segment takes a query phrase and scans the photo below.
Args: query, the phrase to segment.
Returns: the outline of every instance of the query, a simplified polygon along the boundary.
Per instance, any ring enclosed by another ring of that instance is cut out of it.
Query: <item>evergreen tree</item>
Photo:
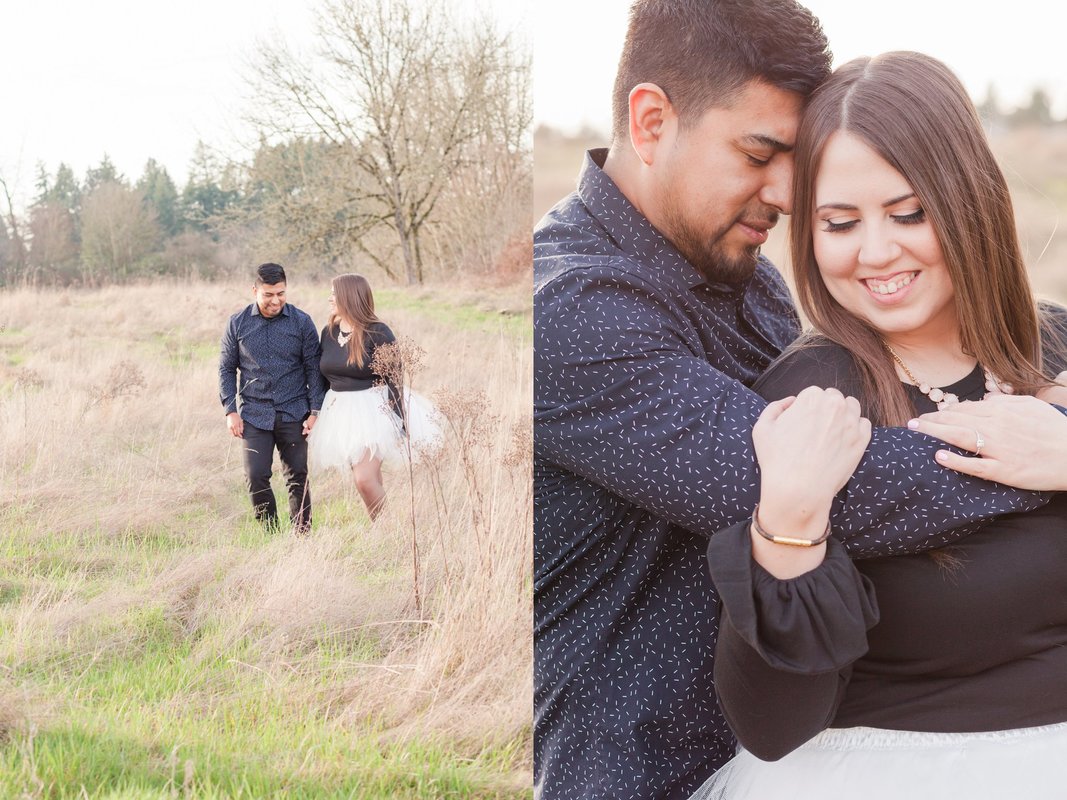
[[[37,194],[29,210],[29,241],[28,260],[30,265],[45,274],[69,277],[77,268],[80,245],[80,215],[81,192],[72,170],[68,165],[60,163],[54,183],[43,164],[38,164]]]
[[[977,106],[977,110],[981,119],[988,124],[992,124],[1000,121],[1003,117],[995,84],[991,82],[988,84],[986,98]]]
[[[94,168],[90,168],[87,172],[84,184],[84,194],[89,195],[98,187],[106,183],[115,183],[125,186],[126,182],[125,177],[119,172],[106,153],[98,166]]]
[[[62,162],[58,166],[56,176],[49,195],[49,200],[59,203],[76,215],[80,214],[82,195],[81,189],[72,168],[68,165]]]
[[[179,210],[179,197],[176,187],[167,170],[153,159],[149,159],[142,176],[136,186],[142,193],[146,203],[154,212],[164,236],[171,237],[180,232],[182,222]]]
[[[48,201],[51,190],[50,176],[43,162],[39,161],[36,166],[37,174],[35,185],[37,192],[32,204],[34,206],[40,205]]]
[[[1025,106],[1021,106],[1013,112],[1010,118],[1010,122],[1015,125],[1028,126],[1034,125],[1045,126],[1050,125],[1053,121],[1051,110],[1051,101],[1049,95],[1042,87],[1033,88],[1029,104]]]
[[[214,232],[219,216],[238,200],[239,192],[234,188],[225,188],[235,183],[203,142],[198,142],[190,168],[189,180],[183,190],[181,198],[181,216],[184,224],[195,229],[212,233],[213,238],[218,238]]]

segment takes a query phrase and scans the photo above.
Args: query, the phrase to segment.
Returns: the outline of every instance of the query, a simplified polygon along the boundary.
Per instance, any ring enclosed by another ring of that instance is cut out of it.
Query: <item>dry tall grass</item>
[[[245,286],[180,283],[94,290],[13,290],[0,295],[0,476],[0,522],[9,541],[0,551],[0,666],[0,739],[15,726],[47,726],[80,700],[77,675],[65,697],[36,697],[31,681],[12,679],[19,664],[64,659],[86,664],[143,646],[145,613],[155,614],[187,651],[189,664],[225,661],[232,679],[196,688],[182,701],[208,715],[242,690],[242,676],[268,681],[289,708],[330,721],[341,735],[442,742],[460,754],[523,742],[531,722],[531,514],[530,455],[531,369],[527,287],[487,297],[491,309],[518,308],[519,317],[473,311],[451,313],[440,290],[409,298],[380,292],[377,310],[393,329],[426,348],[428,366],[415,380],[414,389],[437,398],[450,423],[444,450],[416,469],[412,486],[403,472],[386,472],[388,503],[382,516],[371,524],[349,479],[335,474],[312,477],[315,526],[311,537],[262,536],[252,521],[243,485],[240,443],[228,436],[217,394],[217,347],[227,317],[251,299]],[[324,322],[328,289],[291,282],[290,301]],[[422,561],[422,614],[417,613],[412,592],[410,495],[414,497],[414,526]],[[519,771],[504,782],[528,786],[529,753],[521,744],[505,771]],[[313,756],[292,769],[315,770]],[[280,507],[285,508],[284,487],[275,483]]]

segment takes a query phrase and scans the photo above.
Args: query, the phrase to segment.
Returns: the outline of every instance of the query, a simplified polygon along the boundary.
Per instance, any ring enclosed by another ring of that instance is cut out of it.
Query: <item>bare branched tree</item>
[[[160,238],[160,231],[153,212],[145,206],[142,193],[115,182],[106,182],[96,187],[85,199],[82,214],[82,259],[86,281],[92,284],[104,278],[127,278],[132,275],[140,260],[156,247]]]
[[[27,253],[26,241],[22,231],[22,224],[15,215],[15,210],[11,192],[7,183],[4,178],[0,175],[0,186],[6,205],[2,223],[6,229],[2,265],[3,269],[0,273],[0,283],[8,283],[25,272]]]
[[[528,64],[508,34],[499,32],[489,19],[461,21],[446,4],[408,0],[333,0],[319,17],[319,59],[312,61],[296,56],[279,43],[260,48],[254,81],[261,98],[254,121],[274,139],[309,138],[332,145],[330,179],[342,187],[331,192],[319,185],[296,202],[304,213],[314,208],[320,223],[342,229],[341,239],[391,273],[388,252],[371,243],[373,231],[384,226],[393,232],[407,283],[420,282],[424,276],[426,233],[455,176],[480,170],[501,151],[521,161],[529,121]],[[505,166],[497,177],[506,186],[514,169]],[[487,183],[484,188],[489,196],[500,187]]]
[[[75,273],[79,254],[79,249],[75,231],[74,215],[69,209],[56,202],[45,202],[31,208],[29,227],[31,238],[29,261],[41,274],[53,276]]]

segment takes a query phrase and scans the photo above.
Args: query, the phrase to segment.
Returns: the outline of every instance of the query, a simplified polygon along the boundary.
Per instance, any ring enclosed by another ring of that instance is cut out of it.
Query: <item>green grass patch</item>
[[[41,798],[152,798],[156,797],[269,798],[529,798],[527,788],[501,787],[497,776],[521,760],[522,742],[466,757],[432,743],[382,746],[381,731],[372,724],[340,726],[329,719],[328,709],[308,703],[317,674],[329,675],[347,662],[374,658],[373,643],[348,637],[325,638],[313,659],[300,663],[300,670],[254,668],[241,644],[235,650],[206,653],[181,635],[159,606],[130,611],[121,622],[130,640],[125,647],[100,653],[53,652],[52,658],[16,669],[12,677],[43,695],[56,696],[75,678],[79,691],[68,696],[61,723],[14,733],[0,747],[0,797],[15,797],[32,785]]]
[[[188,530],[184,522],[183,513],[176,516],[174,525],[154,525],[145,527],[131,526],[124,529],[120,536],[121,545],[125,548],[135,550],[139,556],[149,556],[176,551],[188,545],[189,541]]]
[[[149,342],[152,354],[157,357],[161,355],[166,363],[172,367],[181,368],[218,360],[219,354],[219,341],[202,341],[188,338],[180,331],[157,331],[151,335]]]
[[[313,507],[314,525],[334,528],[363,527],[369,524],[369,517],[361,500],[354,493],[350,496],[335,497],[323,502],[314,502]]]
[[[526,312],[516,313],[511,310],[490,310],[478,305],[466,303],[452,303],[434,298],[416,296],[407,291],[396,289],[384,289],[376,292],[381,307],[400,309],[462,329],[495,332],[499,331],[521,339],[532,338],[531,315]]]
[[[17,798],[30,787],[38,788],[34,797],[63,800],[87,797],[96,800],[194,797],[203,800],[265,799],[308,800],[350,798],[354,800],[448,798],[475,800],[506,800],[531,797],[531,790],[495,786],[489,775],[494,758],[461,759],[430,747],[414,746],[379,749],[372,740],[341,736],[323,737],[298,725],[285,731],[289,757],[280,759],[264,747],[241,751],[224,749],[228,742],[191,741],[175,737],[162,737],[150,745],[113,730],[98,730],[86,725],[42,731],[33,737],[17,736],[0,750],[0,795]]]
[[[5,579],[0,579],[0,606],[10,604],[15,602],[22,598],[26,591],[26,587],[24,582]]]

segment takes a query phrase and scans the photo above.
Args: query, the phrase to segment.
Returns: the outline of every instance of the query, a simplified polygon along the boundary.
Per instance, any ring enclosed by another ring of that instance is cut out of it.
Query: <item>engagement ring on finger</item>
[[[976,436],[975,456],[980,456],[985,443],[984,439],[981,434],[977,429],[974,429]]]

